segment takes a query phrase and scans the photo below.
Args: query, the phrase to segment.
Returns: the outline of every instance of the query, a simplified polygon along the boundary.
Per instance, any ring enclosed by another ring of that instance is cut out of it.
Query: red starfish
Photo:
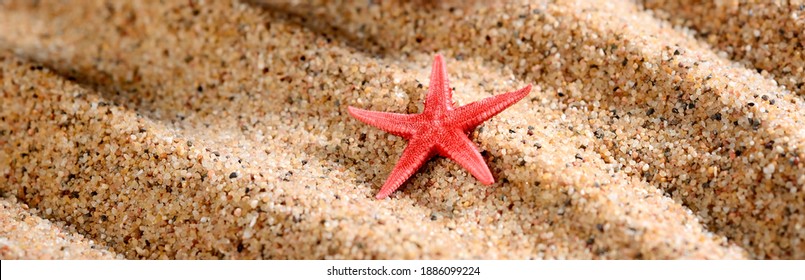
[[[437,54],[434,59],[428,92],[426,97],[424,113],[416,114],[403,114],[363,110],[350,106],[348,110],[352,116],[361,121],[395,135],[408,139],[409,142],[401,157],[376,197],[382,199],[388,196],[400,186],[430,158],[436,154],[449,158],[461,165],[482,183],[488,185],[495,183],[492,175],[475,145],[468,137],[469,132],[477,126],[520,100],[530,92],[531,84],[517,91],[494,96],[454,109],[452,105],[452,91],[448,83],[446,68],[441,55]]]

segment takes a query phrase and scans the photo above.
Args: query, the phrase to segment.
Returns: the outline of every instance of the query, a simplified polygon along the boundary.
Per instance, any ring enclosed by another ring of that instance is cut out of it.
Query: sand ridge
[[[1,8],[0,37],[3,91],[0,186],[34,208],[51,210],[52,216],[128,258],[739,258],[802,258],[803,247],[802,99],[755,72],[732,64],[695,39],[677,32],[630,2],[510,3],[492,6],[419,7],[394,1],[297,4],[222,2],[102,2],[32,4],[13,0]],[[433,159],[388,200],[374,201],[373,196],[406,144],[402,140],[349,118],[347,104],[377,111],[420,112],[433,52],[445,53],[456,103],[463,104],[534,83],[532,95],[472,133],[498,183],[487,188],[450,160]]]
[[[102,246],[97,245],[94,241],[76,233],[75,230],[64,224],[54,224],[42,217],[47,215],[18,202],[14,196],[0,198],[0,259],[119,259],[123,256],[109,251]]]

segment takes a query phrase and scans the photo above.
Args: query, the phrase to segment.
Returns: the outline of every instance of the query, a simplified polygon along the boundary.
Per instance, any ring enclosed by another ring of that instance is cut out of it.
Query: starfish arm
[[[526,96],[531,91],[531,84],[519,90],[490,97],[462,106],[450,112],[450,114],[447,118],[447,123],[466,131],[471,129],[506,109]]]
[[[437,116],[443,115],[448,109],[452,107],[451,101],[452,95],[447,75],[446,66],[442,57],[441,54],[436,54],[433,62],[428,91],[426,96],[425,107],[425,111],[435,114]]]
[[[485,185],[489,185],[494,183],[494,179],[487,165],[475,145],[462,131],[455,130],[447,134],[444,144],[440,146],[440,153],[456,162],[467,170],[476,178]]]
[[[379,192],[376,196],[377,199],[382,199],[387,197],[398,188],[425,163],[432,155],[433,146],[428,139],[418,138],[413,138],[408,144],[400,158]]]
[[[404,114],[384,112],[365,110],[349,106],[348,110],[351,115],[357,119],[365,123],[373,126],[395,135],[406,138],[410,138],[416,131],[418,126],[418,118],[419,114]]]

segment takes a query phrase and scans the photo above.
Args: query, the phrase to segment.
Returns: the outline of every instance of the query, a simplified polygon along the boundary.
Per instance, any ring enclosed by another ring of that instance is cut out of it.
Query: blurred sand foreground
[[[805,54],[805,4],[742,3],[721,1],[516,1],[495,5],[393,1],[54,1],[0,0],[0,258],[259,259],[550,259],[805,258]],[[387,200],[373,198],[406,145],[405,141],[352,119],[346,112],[347,105],[378,111],[413,113],[421,111],[433,54],[444,53],[458,106],[534,83],[531,95],[471,133],[497,182],[485,187],[453,161],[434,158]]]

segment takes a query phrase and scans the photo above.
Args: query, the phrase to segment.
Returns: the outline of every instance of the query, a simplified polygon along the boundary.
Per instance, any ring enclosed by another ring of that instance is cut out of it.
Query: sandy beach
[[[805,1],[782,4],[726,1],[505,1],[493,4],[482,1],[248,1],[202,1],[0,0],[0,259],[805,259]],[[380,200],[374,198],[406,146],[405,140],[351,118],[346,107],[411,114],[422,112],[433,56],[443,54],[456,105],[463,105],[532,84],[531,94],[470,133],[496,182],[486,187],[458,164],[441,156],[431,159],[390,197]]]

